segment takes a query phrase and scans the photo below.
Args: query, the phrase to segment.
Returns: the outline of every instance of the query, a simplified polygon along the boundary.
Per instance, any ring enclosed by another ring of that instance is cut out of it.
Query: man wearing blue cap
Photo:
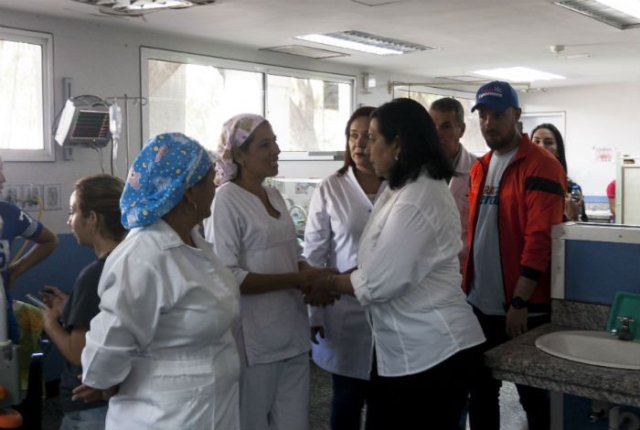
[[[483,347],[485,351],[520,335],[534,327],[549,321],[550,303],[550,278],[551,226],[562,222],[566,178],[560,163],[546,151],[531,143],[528,136],[519,132],[518,123],[521,113],[517,94],[511,85],[505,82],[495,81],[484,85],[477,91],[475,105],[471,111],[478,111],[481,131],[491,150],[475,163],[470,173],[469,212],[470,251],[465,268],[463,286],[479,320],[487,340]],[[491,430],[500,428],[499,401],[500,381],[492,378],[490,369],[483,365],[472,384],[469,410],[471,430]],[[549,401],[547,391],[525,386],[517,386],[521,402],[525,410],[530,430],[549,430]]]

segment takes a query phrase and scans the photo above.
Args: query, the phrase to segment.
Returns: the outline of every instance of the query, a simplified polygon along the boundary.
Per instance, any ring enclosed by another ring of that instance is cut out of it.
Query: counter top
[[[640,407],[640,371],[609,368],[579,363],[555,357],[541,351],[535,345],[535,339],[541,335],[555,331],[572,330],[577,328],[558,324],[552,322],[539,327],[489,351],[485,355],[486,364],[492,368],[494,377],[498,379],[592,399],[608,401],[614,404],[626,405]]]

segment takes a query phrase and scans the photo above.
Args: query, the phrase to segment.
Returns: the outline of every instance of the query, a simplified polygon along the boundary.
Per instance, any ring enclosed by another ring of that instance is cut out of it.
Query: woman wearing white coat
[[[277,175],[279,149],[271,125],[260,115],[240,114],[227,121],[224,125],[216,163],[217,181],[221,184],[212,207],[212,216],[205,224],[205,236],[213,243],[217,255],[233,271],[240,286],[241,297],[240,326],[235,334],[239,345],[242,367],[240,397],[241,429],[246,430],[308,430],[309,369],[309,326],[307,312],[300,289],[309,285],[311,281],[326,274],[325,270],[311,269],[302,257],[295,233],[295,227],[282,197],[276,189],[262,186],[265,178]]]
[[[445,430],[457,429],[461,412],[465,403],[470,370],[476,358],[475,347],[485,341],[481,329],[461,289],[458,256],[461,247],[459,214],[445,180],[452,176],[452,167],[440,150],[435,127],[426,110],[418,103],[409,99],[396,99],[377,108],[371,118],[367,150],[376,173],[388,180],[388,188],[378,200],[363,232],[360,243],[356,270],[349,274],[329,276],[317,284],[330,286],[333,291],[343,294],[353,294],[366,309],[374,337],[373,362],[366,420],[366,429],[415,428]]]
[[[239,428],[238,389],[239,359],[230,328],[238,313],[238,287],[233,274],[215,257],[211,246],[199,234],[198,224],[210,214],[210,207],[215,191],[212,163],[206,151],[196,142],[179,133],[155,136],[138,154],[129,173],[120,203],[123,225],[131,230],[128,236],[111,254],[106,262],[99,285],[100,313],[92,320],[82,355],[83,385],[74,390],[75,399],[86,399],[109,390],[118,392],[108,401],[107,430],[139,429],[202,429],[233,430]]]
[[[352,114],[347,123],[345,159],[344,166],[321,183],[311,199],[306,225],[304,255],[310,265],[322,267],[335,267],[342,273],[355,267],[359,240],[374,203],[387,185],[376,175],[365,151],[368,140],[369,117],[374,107],[361,107]],[[331,430],[359,430],[362,411],[367,399],[372,340],[371,332],[364,308],[353,296],[344,296],[331,306],[310,308],[310,316],[313,360],[318,366],[332,374],[333,397],[331,407]]]

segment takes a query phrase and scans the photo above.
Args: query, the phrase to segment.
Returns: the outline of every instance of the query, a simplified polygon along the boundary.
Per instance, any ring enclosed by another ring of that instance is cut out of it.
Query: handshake
[[[333,268],[320,268],[305,266],[299,273],[303,281],[298,285],[298,289],[303,293],[305,303],[312,306],[325,306],[333,304],[335,300],[339,299],[340,295],[335,290],[335,279],[339,272]]]

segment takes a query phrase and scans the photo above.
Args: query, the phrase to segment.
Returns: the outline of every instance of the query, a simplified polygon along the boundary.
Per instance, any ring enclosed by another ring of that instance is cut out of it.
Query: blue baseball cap
[[[513,87],[509,83],[502,81],[492,81],[480,87],[476,94],[476,103],[471,110],[473,112],[482,105],[498,112],[502,112],[510,107],[519,108],[519,103],[517,94]]]

